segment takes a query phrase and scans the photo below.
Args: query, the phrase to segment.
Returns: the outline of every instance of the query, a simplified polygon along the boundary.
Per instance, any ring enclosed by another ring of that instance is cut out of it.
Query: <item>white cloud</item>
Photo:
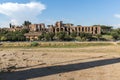
[[[114,15],[116,18],[120,18],[120,14],[116,14]]]
[[[111,26],[115,27],[113,28],[120,28],[120,24],[116,24]]]
[[[43,4],[39,2],[32,2],[23,4],[19,3],[6,2],[8,3],[4,3],[0,4],[0,13],[5,15],[9,17],[10,18],[12,23],[16,24],[20,24],[25,20],[29,20],[34,22],[38,20],[36,19],[40,19],[36,17],[41,14],[43,10],[47,9],[45,8],[47,7]]]

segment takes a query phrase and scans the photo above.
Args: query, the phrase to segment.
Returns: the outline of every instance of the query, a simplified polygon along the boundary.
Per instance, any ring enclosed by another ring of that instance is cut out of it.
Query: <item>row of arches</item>
[[[70,33],[75,32],[79,33],[82,32],[96,34],[100,34],[101,32],[101,28],[99,27],[53,27],[49,29],[49,32],[53,32],[56,33],[63,31],[64,32],[69,32]]]

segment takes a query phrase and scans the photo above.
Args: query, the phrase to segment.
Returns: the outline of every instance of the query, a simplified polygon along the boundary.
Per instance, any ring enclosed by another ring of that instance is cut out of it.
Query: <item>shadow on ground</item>
[[[61,73],[74,71],[78,70],[82,70],[96,67],[108,65],[118,63],[120,62],[120,58],[115,58],[113,59],[109,59],[99,60],[87,62],[72,64],[63,65],[57,66],[52,66],[40,68],[31,69],[20,71],[13,72],[9,73],[0,73],[0,79],[5,80],[25,80],[35,78],[47,76]]]

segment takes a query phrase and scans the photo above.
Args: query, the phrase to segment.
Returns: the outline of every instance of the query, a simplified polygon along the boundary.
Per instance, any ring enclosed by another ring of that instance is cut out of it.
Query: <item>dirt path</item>
[[[27,49],[22,49],[24,48],[16,49],[1,49],[0,54],[0,70],[8,68],[13,72],[4,72],[6,73],[1,72],[0,75],[0,80],[119,80],[120,78],[120,54],[120,46],[116,46],[118,45],[114,46],[96,47],[78,48],[45,48]]]

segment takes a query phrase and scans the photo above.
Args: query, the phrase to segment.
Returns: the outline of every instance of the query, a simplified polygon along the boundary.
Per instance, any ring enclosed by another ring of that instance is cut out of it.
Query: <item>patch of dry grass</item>
[[[110,42],[38,42],[37,41],[38,45],[37,47],[42,48],[74,48],[83,47],[96,46],[103,46],[116,45],[114,43]],[[7,48],[11,48],[11,47],[15,48],[19,47],[18,48],[22,47],[31,48],[31,42],[6,42],[2,43],[2,45],[0,47],[5,48],[3,47]]]

